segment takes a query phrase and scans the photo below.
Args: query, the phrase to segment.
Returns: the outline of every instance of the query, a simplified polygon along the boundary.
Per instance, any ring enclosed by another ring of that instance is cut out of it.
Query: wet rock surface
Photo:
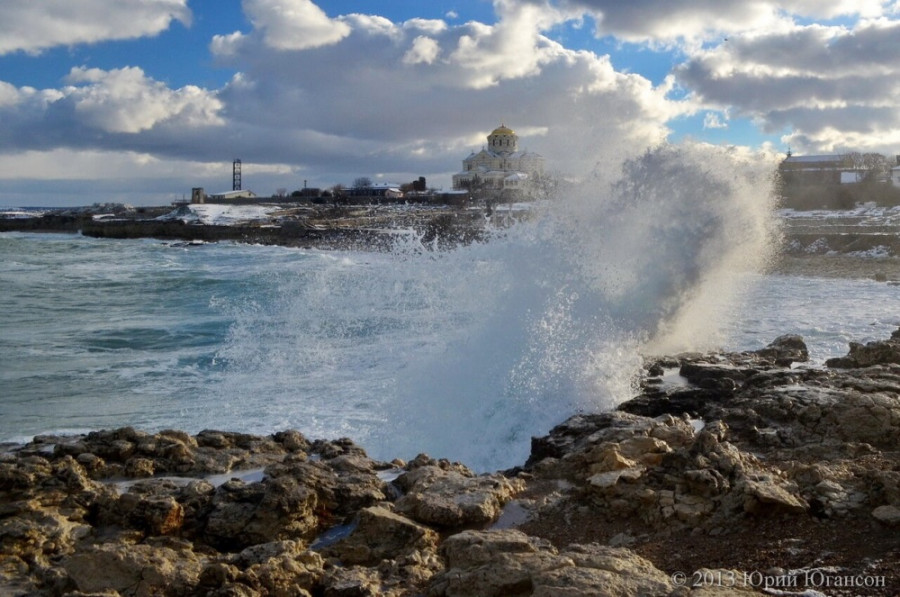
[[[478,475],[464,465],[421,455],[408,463],[375,461],[349,439],[311,441],[293,430],[264,437],[217,431],[148,433],[128,428],[95,432],[75,437],[41,437],[0,455],[0,595],[219,595],[644,596],[785,594],[830,595],[900,595],[900,332],[884,342],[851,346],[849,355],[822,368],[805,368],[806,350],[801,337],[784,336],[756,352],[676,355],[648,362],[640,393],[612,412],[573,416],[533,442],[530,460],[515,470]]]

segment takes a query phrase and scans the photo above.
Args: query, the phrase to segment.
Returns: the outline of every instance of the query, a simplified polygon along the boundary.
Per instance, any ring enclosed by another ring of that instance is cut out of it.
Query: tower
[[[241,160],[236,158],[233,162],[233,191],[241,191]]]
[[[518,135],[502,123],[501,126],[494,129],[488,137],[488,150],[498,153],[515,153],[517,150]]]

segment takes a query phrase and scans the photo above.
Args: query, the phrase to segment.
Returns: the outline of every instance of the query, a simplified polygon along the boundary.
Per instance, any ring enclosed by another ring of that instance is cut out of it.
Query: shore
[[[900,257],[894,256],[877,258],[839,254],[806,254],[802,255],[782,254],[776,258],[769,271],[776,274],[829,278],[868,279],[894,283],[900,282]]]
[[[146,433],[129,428],[99,431],[76,437],[42,437],[0,454],[0,593],[7,595],[182,595],[595,596],[858,595],[895,596],[900,587],[900,329],[888,340],[852,346],[846,357],[829,361],[824,368],[806,368],[806,346],[798,336],[784,336],[756,352],[676,355],[648,362],[639,393],[612,412],[574,415],[532,443],[531,457],[517,468],[478,476],[464,465],[422,454],[411,461],[373,461],[351,439],[311,440],[292,430],[263,437],[219,431]]]

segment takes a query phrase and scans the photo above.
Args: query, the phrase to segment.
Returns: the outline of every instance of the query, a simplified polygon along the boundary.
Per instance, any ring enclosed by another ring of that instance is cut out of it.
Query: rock
[[[884,505],[876,508],[872,511],[872,515],[876,520],[891,527],[900,526],[900,508],[892,505]]]
[[[447,562],[447,569],[433,578],[429,595],[451,597],[503,597],[530,593],[534,588],[533,575],[543,570],[573,565],[572,561],[558,556],[551,547],[516,530],[498,530],[494,531],[465,531],[451,536],[445,540],[440,549]]]
[[[624,548],[609,547],[595,544],[581,545],[570,545],[560,556],[571,559],[576,565],[538,572],[533,579],[534,587],[532,595],[536,597],[592,597],[599,595],[614,597],[647,597],[672,595],[674,591],[669,575],[659,570],[649,561]]]
[[[242,570],[232,580],[237,584],[243,585],[263,595],[302,595],[311,593],[325,575],[323,558],[317,553],[304,549],[301,543],[294,541],[281,541],[256,545],[242,551],[234,560],[237,569]],[[232,571],[226,568],[225,578],[232,576]]]
[[[849,353],[844,357],[828,359],[825,363],[826,367],[839,368],[859,368],[882,364],[900,364],[900,338],[892,335],[891,339],[863,344],[855,342],[849,342]]]
[[[257,483],[247,484],[239,480],[232,480],[219,487],[212,498],[210,513],[205,526],[204,537],[211,545],[224,550],[243,549],[251,545],[285,539],[311,539],[317,531],[319,520],[315,513],[318,504],[317,495],[315,491],[291,478],[281,477]]]
[[[759,514],[774,511],[786,511],[792,513],[802,513],[808,508],[808,504],[800,498],[792,494],[769,478],[755,480],[746,479],[735,488],[743,491],[747,497],[744,503],[744,511],[751,514]]]
[[[778,337],[765,348],[755,351],[755,353],[765,358],[771,359],[778,367],[788,367],[794,362],[808,362],[808,349],[802,337],[798,335],[790,334],[786,334]]]
[[[560,554],[548,545],[514,530],[499,531],[467,531],[448,537],[441,549],[447,560],[447,570],[433,578],[430,595],[452,597],[476,596],[481,597],[524,595],[551,597],[594,597],[599,594],[614,597],[647,597],[672,595],[674,590],[668,575],[654,567],[652,563],[627,549],[592,544],[572,545]]]
[[[138,596],[164,594],[187,594],[190,588],[196,585],[202,566],[202,559],[184,545],[175,549],[167,544],[141,544],[135,545],[103,544],[86,547],[62,561],[62,567],[77,590],[87,593],[96,593],[113,590],[125,594]]]
[[[396,480],[398,484],[408,487],[407,493],[396,502],[397,511],[421,523],[450,528],[472,525],[482,525],[494,521],[500,514],[502,507],[524,488],[524,483],[517,479],[508,479],[500,474],[469,476],[454,470],[445,470],[437,466],[424,466],[412,469]]]
[[[349,536],[322,551],[324,555],[338,558],[345,565],[376,565],[386,559],[396,559],[420,550],[436,551],[439,536],[436,532],[382,507],[370,507],[359,511],[355,528]]]
[[[387,594],[382,590],[379,576],[377,571],[361,567],[337,568],[329,572],[324,580],[324,597],[380,597]]]

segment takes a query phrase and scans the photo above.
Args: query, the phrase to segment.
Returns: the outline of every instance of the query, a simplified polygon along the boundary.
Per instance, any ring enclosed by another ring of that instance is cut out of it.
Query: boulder
[[[677,593],[668,575],[628,549],[592,544],[573,544],[560,554],[548,544],[515,530],[497,531],[466,531],[449,537],[440,548],[447,562],[447,569],[433,578],[429,595],[445,597],[506,597],[520,595],[551,597],[593,597],[600,595],[615,597],[665,597]]]
[[[239,550],[255,544],[285,539],[311,539],[318,529],[319,521],[315,511],[318,504],[316,491],[287,476],[249,484],[236,479],[227,482],[217,489],[211,501],[210,511],[203,534],[204,539],[211,545],[223,550]]]
[[[673,594],[675,588],[671,583],[669,575],[659,570],[650,562],[627,549],[593,544],[582,545],[576,544],[570,546],[559,555],[571,559],[575,565],[538,572],[533,579],[534,586],[533,597],[592,597],[598,595],[613,597],[665,597]]]
[[[358,514],[355,527],[349,536],[322,550],[323,555],[337,558],[345,565],[376,565],[385,559],[396,559],[420,550],[436,551],[438,536],[436,532],[409,519],[394,513],[384,507],[371,507],[361,510]]]
[[[807,362],[809,358],[808,349],[802,337],[794,334],[787,334],[778,337],[767,346],[765,348],[755,351],[755,354],[771,360],[779,367],[788,367],[794,362]]]
[[[892,527],[896,527],[900,526],[900,508],[893,505],[884,505],[876,508],[872,511],[872,515],[875,519],[884,524]]]
[[[859,368],[882,364],[900,364],[900,336],[893,336],[887,340],[870,342],[865,344],[854,342],[849,342],[849,351],[846,356],[829,359],[825,362],[826,367],[837,368]]]
[[[552,547],[519,531],[510,529],[489,531],[465,531],[448,537],[439,549],[446,561],[446,570],[432,579],[429,595],[437,597],[509,597],[517,595],[529,595],[534,587],[533,576],[541,571],[574,565],[568,558],[560,558]]]
[[[398,500],[395,505],[398,512],[424,524],[447,528],[487,524],[497,519],[503,506],[524,488],[524,483],[517,479],[508,479],[500,474],[470,476],[454,470],[447,470],[430,465],[413,469],[398,478],[397,483],[407,487],[407,493]]]
[[[191,550],[189,545],[165,544],[145,544],[131,545],[115,543],[85,547],[62,561],[62,566],[75,588],[85,593],[98,593],[112,590],[124,595],[139,597],[164,594],[188,594],[197,583],[204,560]]]

